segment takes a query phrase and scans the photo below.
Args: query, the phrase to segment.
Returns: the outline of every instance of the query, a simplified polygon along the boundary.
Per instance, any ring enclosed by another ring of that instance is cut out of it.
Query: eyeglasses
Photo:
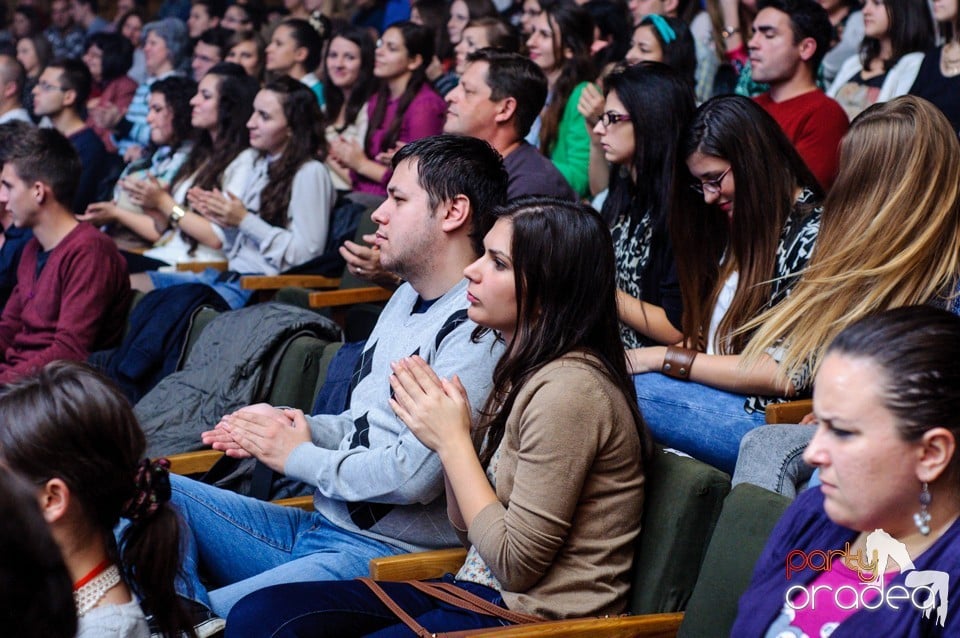
[[[722,186],[722,182],[726,176],[731,171],[732,165],[718,177],[711,180],[700,180],[694,183],[690,184],[690,188],[701,195],[705,193],[714,195],[719,193]]]
[[[625,121],[631,121],[629,114],[623,114],[612,111],[608,111],[601,114],[599,121],[605,128],[608,128],[614,124]]]
[[[58,86],[50,84],[44,81],[40,81],[36,86],[45,92],[55,90],[63,91],[68,90],[63,87]]]

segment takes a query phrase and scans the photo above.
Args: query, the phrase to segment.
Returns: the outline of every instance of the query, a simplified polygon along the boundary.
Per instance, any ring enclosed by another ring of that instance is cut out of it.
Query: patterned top
[[[782,230],[776,254],[775,270],[771,287],[771,297],[764,310],[774,307],[787,297],[808,263],[814,249],[820,226],[822,207],[811,190],[805,188],[796,200],[793,210]],[[787,401],[782,397],[749,396],[745,402],[744,409],[749,414],[764,410],[768,404]],[[810,385],[811,378],[810,371],[805,369],[801,374],[791,380],[799,392]],[[779,351],[775,349],[770,354],[779,361]]]
[[[463,564],[455,576],[455,580],[476,583],[499,591],[503,588],[478,552],[475,545],[471,545]],[[486,470],[486,475],[492,487],[496,487],[496,471],[503,447],[502,443],[492,456]]]
[[[616,282],[618,288],[636,299],[642,299],[642,285],[644,273],[649,263],[653,228],[649,211],[646,211],[637,222],[634,228],[630,229],[630,216],[623,214],[619,216],[611,229],[615,255],[616,269]],[[625,348],[629,349],[653,345],[656,345],[645,336],[621,322],[620,327],[620,336]]]

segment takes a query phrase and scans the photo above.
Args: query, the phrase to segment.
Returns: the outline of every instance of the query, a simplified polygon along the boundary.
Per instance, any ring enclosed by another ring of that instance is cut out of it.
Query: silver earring
[[[928,488],[928,482],[923,482],[919,499],[920,503],[920,511],[914,514],[914,522],[920,533],[925,536],[929,536],[930,530],[929,524],[931,517],[928,508],[931,502],[932,498]]]

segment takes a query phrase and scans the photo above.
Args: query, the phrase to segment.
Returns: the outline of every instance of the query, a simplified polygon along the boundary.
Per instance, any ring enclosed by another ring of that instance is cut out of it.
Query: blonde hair
[[[960,272],[960,143],[944,115],[929,102],[911,95],[869,108],[856,118],[841,144],[840,173],[826,201],[817,244],[806,271],[786,300],[740,327],[740,332],[756,331],[743,352],[745,366],[755,363],[768,349],[783,344],[786,348],[779,370],[784,380],[797,380],[808,364],[811,376],[816,373],[828,345],[844,327],[867,315],[892,308],[951,298]]]

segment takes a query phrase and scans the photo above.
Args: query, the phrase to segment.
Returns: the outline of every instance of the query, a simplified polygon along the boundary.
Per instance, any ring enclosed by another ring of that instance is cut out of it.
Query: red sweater
[[[768,93],[764,93],[754,98],[778,123],[825,191],[829,190],[838,173],[839,155],[839,145],[849,126],[846,114],[840,104],[817,89],[778,103],[773,101]]]
[[[87,223],[80,223],[52,249],[38,279],[36,269],[40,243],[34,238],[27,243],[17,270],[18,281],[0,319],[0,384],[13,381],[40,368],[48,362],[62,359],[85,360],[91,351],[108,346],[120,338],[131,296],[126,264],[112,240]]]

